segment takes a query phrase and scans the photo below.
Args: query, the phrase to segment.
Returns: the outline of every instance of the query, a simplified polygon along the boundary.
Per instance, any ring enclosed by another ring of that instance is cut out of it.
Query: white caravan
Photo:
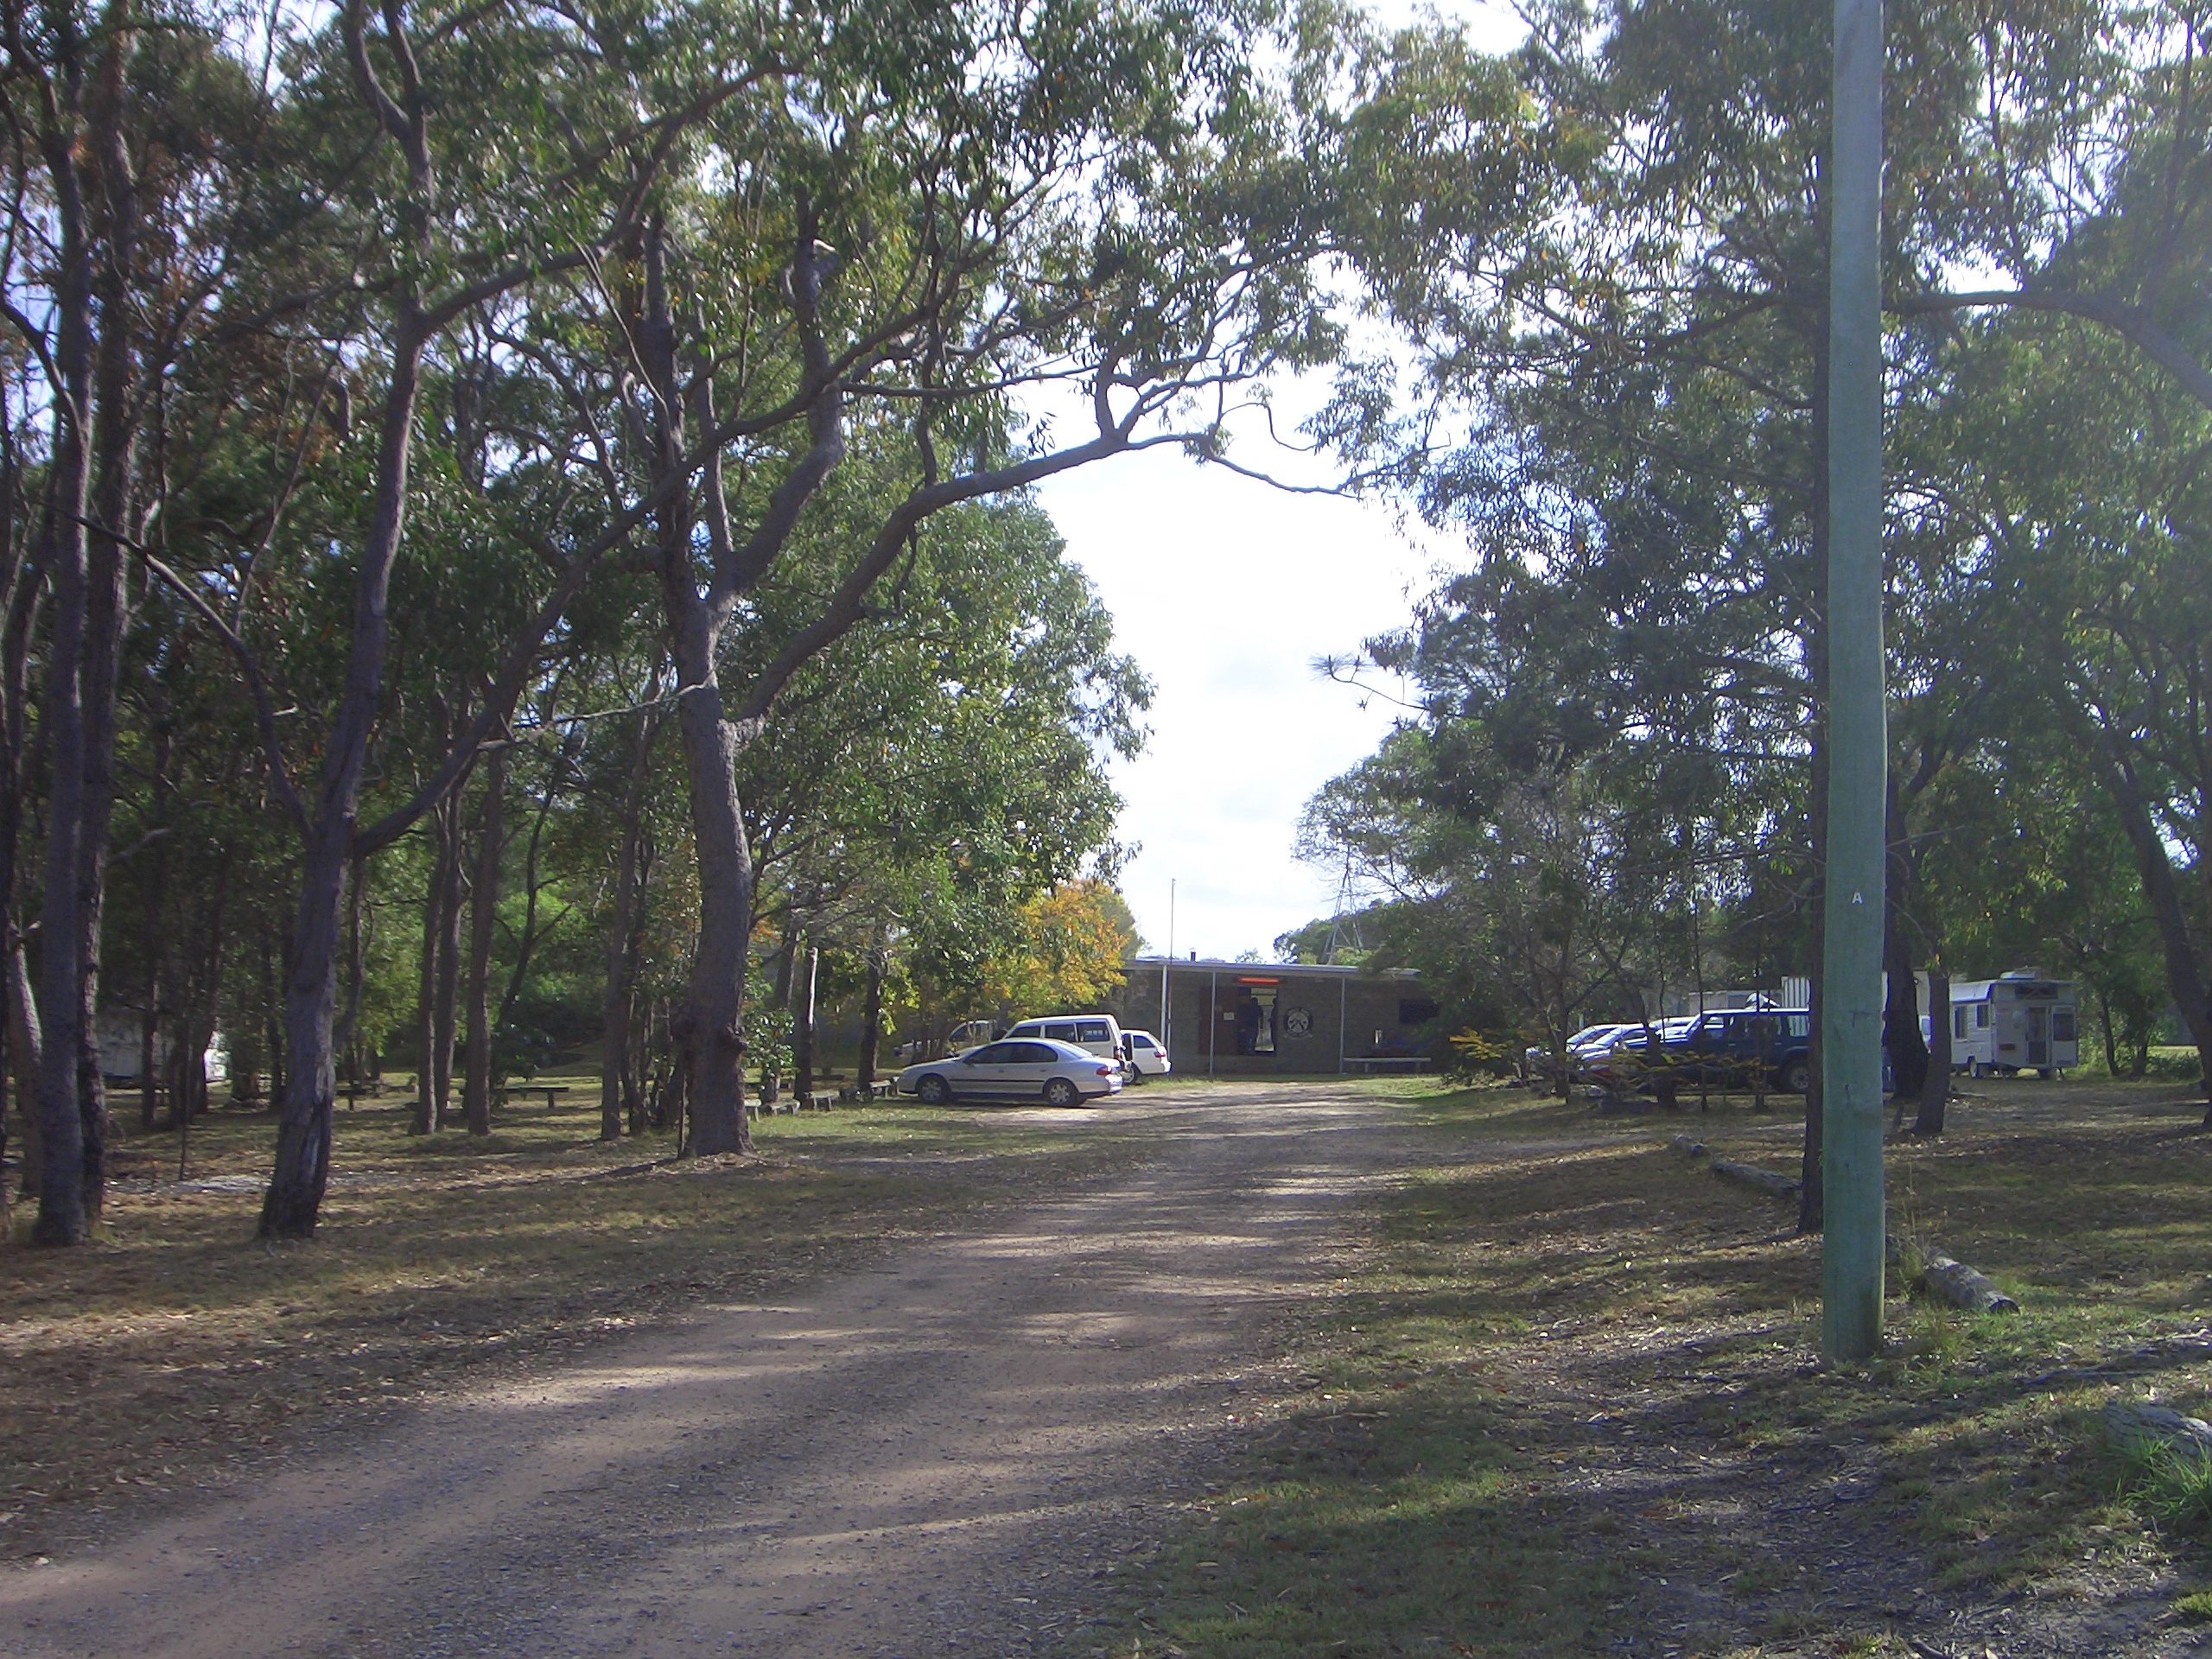
[[[2075,982],[2044,979],[2031,969],[2015,971],[1990,981],[1954,981],[1950,988],[1953,1068],[1978,1077],[2031,1070],[2045,1079],[2079,1064],[2079,998]]]

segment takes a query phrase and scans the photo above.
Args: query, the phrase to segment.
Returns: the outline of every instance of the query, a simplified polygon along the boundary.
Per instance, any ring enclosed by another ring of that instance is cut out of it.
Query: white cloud
[[[1150,946],[1167,946],[1169,880],[1176,881],[1174,942],[1179,952],[1230,957],[1247,948],[1266,951],[1275,935],[1331,909],[1338,889],[1332,875],[1298,863],[1290,850],[1299,814],[1313,790],[1370,753],[1389,728],[1394,705],[1325,679],[1312,666],[1316,657],[1353,651],[1366,636],[1400,625],[1446,550],[1409,537],[1382,505],[1285,493],[1175,454],[1153,453],[1116,460],[1051,480],[1041,498],[1116,619],[1118,641],[1156,681],[1147,751],[1116,772],[1127,803],[1120,833],[1142,849],[1124,875],[1123,887]]]
[[[1285,493],[1174,454],[1153,451],[1052,479],[1039,495],[1114,615],[1120,643],[1156,681],[1147,750],[1115,775],[1127,802],[1120,834],[1141,847],[1122,885],[1151,949],[1169,945],[1169,881],[1176,882],[1173,943],[1179,953],[1230,957],[1246,949],[1268,951],[1274,936],[1333,908],[1338,881],[1291,856],[1297,817],[1314,790],[1373,751],[1396,712],[1393,702],[1326,681],[1312,666],[1316,657],[1353,652],[1367,636],[1402,625],[1437,568],[1459,562],[1452,547],[1400,524],[1387,505]],[[1433,11],[1465,22],[1479,48],[1505,52],[1527,34],[1510,0],[1385,0],[1374,10],[1387,27],[1402,26]],[[1277,406],[1287,428],[1300,415],[1293,387]]]

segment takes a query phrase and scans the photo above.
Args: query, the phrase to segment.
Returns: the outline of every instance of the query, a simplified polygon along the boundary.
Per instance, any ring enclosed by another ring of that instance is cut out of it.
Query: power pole
[[[1881,976],[1885,906],[1886,747],[1883,629],[1883,386],[1880,257],[1885,29],[1882,0],[1836,0],[1832,126],[1827,722],[1830,775],[1827,825],[1823,1033],[1823,1355],[1832,1362],[1863,1359],[1876,1351],[1881,1339],[1885,1262]]]

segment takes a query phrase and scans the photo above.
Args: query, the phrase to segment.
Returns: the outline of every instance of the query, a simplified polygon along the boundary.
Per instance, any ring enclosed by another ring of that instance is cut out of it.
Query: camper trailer
[[[2026,969],[1988,981],[1955,981],[1951,986],[1952,1060],[1954,1071],[1968,1071],[1975,1077],[2031,1070],[2045,1079],[2079,1064],[2078,988],[2072,982],[2046,979]]]

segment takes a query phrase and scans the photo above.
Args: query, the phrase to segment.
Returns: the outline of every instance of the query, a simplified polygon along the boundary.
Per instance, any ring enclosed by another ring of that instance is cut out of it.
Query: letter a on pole
[[[1885,906],[1886,748],[1883,641],[1883,525],[1880,240],[1884,21],[1881,0],[1836,0],[1831,168],[1830,378],[1828,419],[1827,731],[1830,782],[1827,838],[1823,1033],[1823,1354],[1833,1362],[1864,1358],[1877,1350],[1881,1338],[1885,1243],[1880,1002]]]

